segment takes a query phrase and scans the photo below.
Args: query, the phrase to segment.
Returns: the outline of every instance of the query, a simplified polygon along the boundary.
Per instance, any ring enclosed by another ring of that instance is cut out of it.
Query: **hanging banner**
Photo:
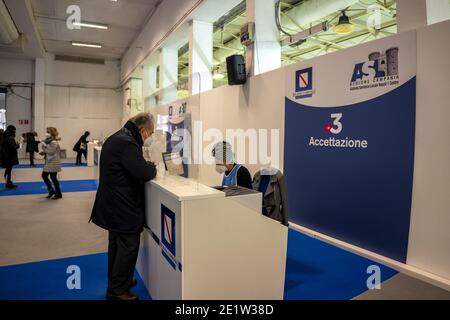
[[[284,167],[289,193],[289,215],[292,222],[402,262],[406,261],[409,231],[414,161],[416,83],[416,46],[415,33],[411,32],[370,42],[363,45],[322,56],[287,68],[287,89],[285,103],[285,146]]]

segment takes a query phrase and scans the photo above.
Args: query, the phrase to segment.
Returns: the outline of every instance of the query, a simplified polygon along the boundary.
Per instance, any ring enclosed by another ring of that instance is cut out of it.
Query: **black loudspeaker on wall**
[[[246,82],[246,70],[244,57],[241,55],[233,55],[226,58],[228,78],[228,84],[231,85],[236,85],[245,84]]]

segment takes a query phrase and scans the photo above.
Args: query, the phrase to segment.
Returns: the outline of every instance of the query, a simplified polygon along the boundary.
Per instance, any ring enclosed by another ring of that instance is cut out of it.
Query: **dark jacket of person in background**
[[[14,166],[19,164],[18,153],[17,149],[20,148],[15,139],[16,135],[16,130],[14,126],[8,126],[8,127],[3,134],[3,141],[1,150],[2,150],[1,154],[2,158],[2,164],[5,168]]]
[[[35,140],[35,136],[33,132],[30,132],[26,134],[26,152],[28,153],[32,153],[39,152],[38,146],[39,142]]]
[[[137,126],[128,120],[123,128],[108,138],[102,148],[100,159],[100,171],[99,184],[91,217],[91,221],[100,227],[111,231],[123,233],[137,233],[141,232],[145,224],[145,209],[144,186],[146,182],[152,179],[156,176],[156,169],[154,165],[145,161],[142,150],[143,142]]]
[[[4,167],[3,166],[3,151],[2,147],[4,139],[4,130],[2,129],[0,129],[0,168]]]
[[[82,150],[87,150],[87,137],[88,137],[90,133],[86,131],[79,139],[75,145],[74,144],[73,151],[78,152],[79,152]]]

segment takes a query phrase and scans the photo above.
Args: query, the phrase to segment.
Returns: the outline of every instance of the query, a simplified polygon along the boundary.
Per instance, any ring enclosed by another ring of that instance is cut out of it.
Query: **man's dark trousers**
[[[140,233],[134,233],[130,234],[124,233],[120,233],[109,231],[108,260],[108,293],[114,295],[121,295],[127,291],[130,287],[134,272],[140,245]]]

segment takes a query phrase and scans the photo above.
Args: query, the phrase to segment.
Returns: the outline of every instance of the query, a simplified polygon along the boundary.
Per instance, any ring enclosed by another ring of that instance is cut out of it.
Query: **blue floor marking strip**
[[[0,300],[104,300],[107,286],[107,253],[96,254],[52,260],[31,263],[0,267]],[[67,280],[74,272],[67,274],[67,268],[72,265],[79,266],[81,273],[81,289],[75,289],[69,290],[67,286]],[[151,298],[146,289],[138,273],[134,272],[138,283],[132,290],[132,291],[138,294],[141,300],[150,300]]]
[[[18,188],[10,190],[5,189],[5,184],[0,184],[0,196],[16,196],[20,195],[41,194],[47,194],[48,192],[46,186],[42,180],[42,182],[38,181],[39,182],[19,182],[14,184],[18,186]],[[96,191],[97,188],[96,180],[90,179],[86,180],[64,180],[60,181],[61,189],[63,194],[69,192],[73,192]]]
[[[286,268],[285,291],[284,296],[285,300],[312,300],[316,299],[325,300],[348,300],[368,290],[367,285],[367,280],[371,274],[367,274],[367,267],[371,265],[376,265],[380,267],[381,274],[381,283],[398,273],[397,271],[378,263],[305,235],[294,230],[290,229],[288,239],[287,264]]]
[[[20,164],[15,166],[14,165],[13,169],[30,169],[35,168],[33,169],[39,168],[43,168],[44,166],[44,164],[37,164],[33,167],[28,164]],[[87,167],[87,165],[88,164],[84,163],[81,165],[77,165],[74,163],[62,163],[62,167],[66,168],[69,167]]]
[[[397,271],[380,264],[305,235],[291,229],[289,233],[284,298],[288,300],[325,300],[329,299],[348,300],[368,290],[366,284],[369,276],[366,272],[369,265],[378,265],[381,270],[381,280],[384,281],[395,275]],[[0,267],[0,300],[17,299],[43,299],[47,300],[58,299],[79,299],[83,300],[98,299],[103,299],[106,287],[107,263],[107,257],[106,253],[9,266]],[[78,265],[81,270],[81,290],[67,290],[66,281],[70,275],[65,273],[69,265]],[[131,290],[136,293],[143,299],[151,299],[136,271],[135,275],[138,281],[138,286]]]

